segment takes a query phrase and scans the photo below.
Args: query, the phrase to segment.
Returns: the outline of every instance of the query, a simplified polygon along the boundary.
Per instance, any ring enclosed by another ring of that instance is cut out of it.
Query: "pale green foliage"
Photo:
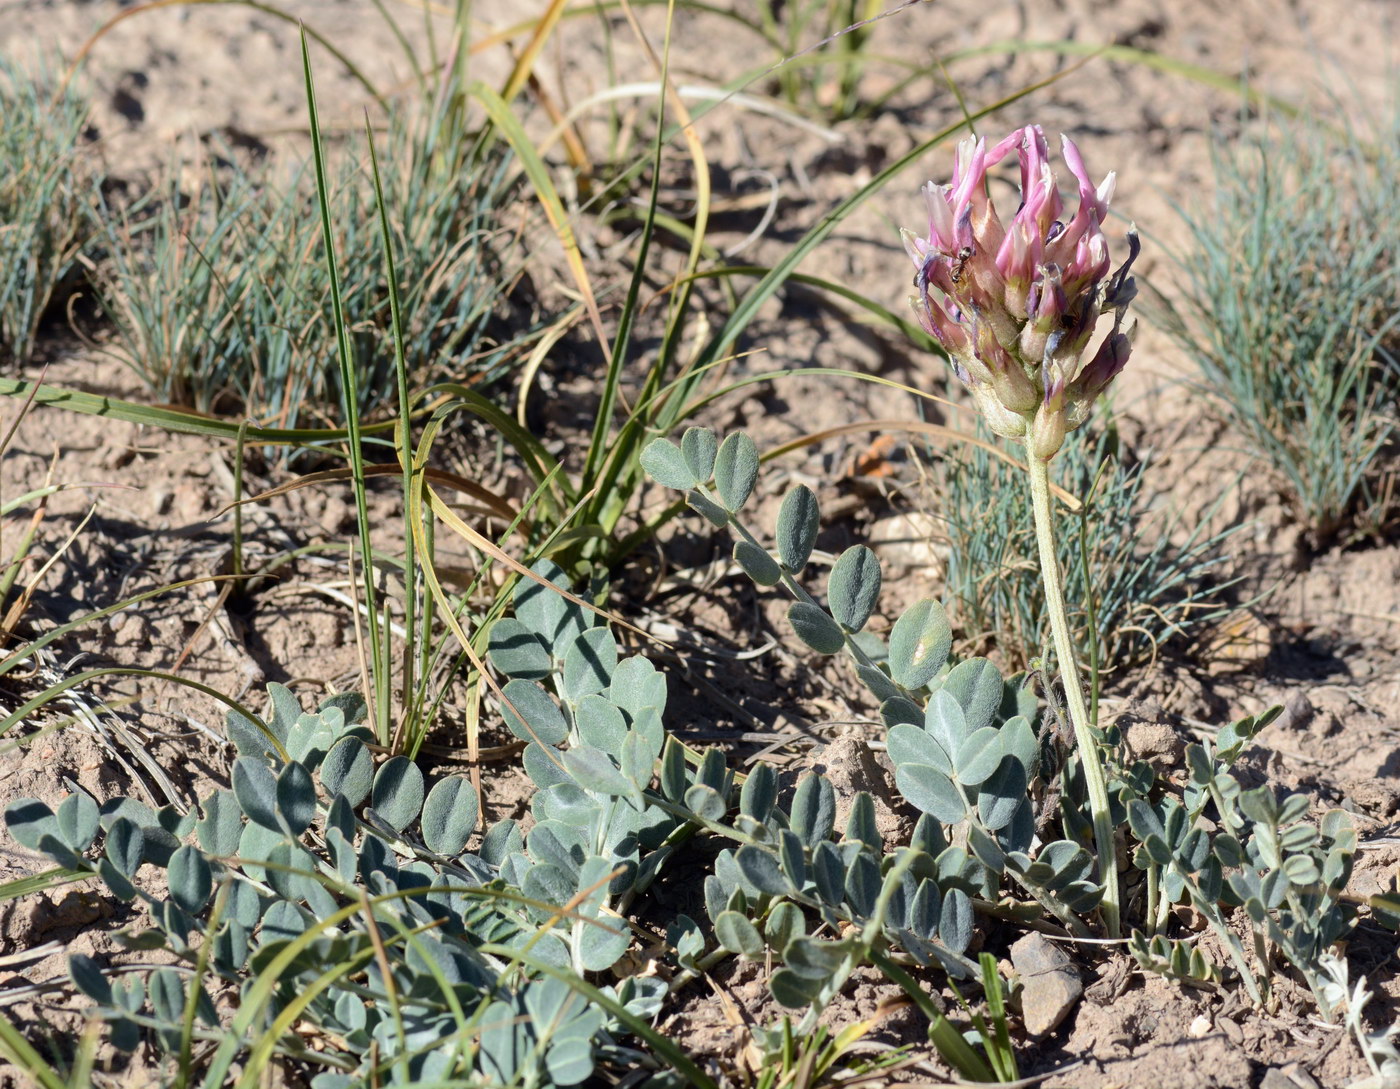
[[[1188,532],[1179,514],[1164,512],[1146,482],[1151,465],[1126,461],[1111,430],[1096,440],[1080,431],[1071,433],[1051,467],[1057,483],[1086,504],[1082,516],[1062,515],[1056,545],[1065,584],[1066,608],[1077,646],[1094,649],[1099,671],[1108,673],[1148,660],[1167,642],[1189,643],[1193,629],[1210,624],[1229,611],[1222,598],[1230,583],[1211,578],[1227,556],[1230,538],[1243,527],[1238,525],[1213,535],[1206,530],[1207,516]],[[1050,641],[1030,500],[1023,471],[971,445],[948,454],[934,471],[941,533],[947,540],[946,586],[960,635],[978,650],[994,648],[1010,665],[1025,667]]]
[[[1241,908],[1256,936],[1256,950],[1273,945],[1288,959],[1317,995],[1324,1016],[1331,1012],[1322,999],[1321,958],[1352,930],[1356,910],[1343,899],[1357,847],[1357,836],[1348,813],[1330,810],[1317,821],[1309,820],[1307,796],[1294,794],[1279,800],[1267,784],[1245,791],[1229,769],[1245,745],[1276,716],[1276,712],[1227,726],[1211,741],[1187,746],[1190,781],[1180,800],[1170,796],[1154,803],[1141,788],[1150,783],[1150,773],[1140,766],[1127,779],[1139,788],[1127,797],[1128,823],[1140,844],[1133,858],[1138,868],[1160,872],[1161,906],[1188,902],[1203,914],[1224,942],[1256,1002],[1268,996],[1270,968],[1268,960],[1250,962],[1243,944],[1225,922],[1228,909]],[[1173,974],[1208,979],[1213,968],[1191,956],[1182,967],[1179,954],[1167,955]],[[1159,949],[1143,948],[1140,940],[1132,950],[1145,965],[1158,970]],[[1208,806],[1214,806],[1213,829],[1200,821]]]
[[[1193,235],[1193,247],[1179,258],[1187,299],[1181,311],[1167,310],[1169,328],[1201,369],[1201,391],[1207,402],[1242,438],[1248,452],[1271,470],[1321,546],[1351,527],[1374,528],[1386,519],[1383,455],[1397,427],[1393,405],[1400,389],[1394,300],[1400,288],[1400,158],[1396,143],[1400,122],[1393,119],[1374,138],[1280,120],[1261,133],[1216,150],[1214,199],[1180,209]]]
[[[97,198],[98,177],[93,167],[81,157],[79,146],[88,113],[87,102],[71,81],[60,90],[56,79],[43,77],[0,58],[0,240],[0,355],[23,363],[33,352],[35,333],[56,292],[72,272],[85,237],[86,207]]]
[[[316,198],[305,171],[284,182],[268,173],[210,170],[193,192],[181,193],[173,180],[137,206],[119,212],[106,208],[98,228],[106,255],[93,272],[99,302],[119,333],[113,350],[163,398],[207,411],[240,409],[260,423],[283,427],[319,425],[341,400],[332,305]],[[513,193],[506,179],[508,157],[460,130],[457,114],[444,103],[433,103],[421,117],[392,116],[381,156],[385,205],[395,250],[406,363],[414,384],[445,378],[461,381],[498,374],[512,347],[492,338],[510,286],[510,240],[499,215]],[[347,157],[330,179],[331,217],[358,394],[357,412],[372,416],[393,398],[395,357],[374,186],[365,163]]]
[[[900,944],[916,956],[933,956],[954,976],[971,974],[972,964],[959,959],[973,922],[955,893],[959,887],[994,901],[1008,883],[1035,900],[1064,927],[1080,935],[1104,894],[1085,843],[1089,828],[1078,756],[1070,755],[1062,775],[1046,757],[1065,758],[1037,728],[1037,702],[1025,688],[1006,680],[986,658],[951,661],[952,629],[940,604],[921,600],[895,621],[887,644],[862,631],[874,610],[880,584],[875,556],[859,544],[838,557],[827,582],[828,611],[794,580],[820,517],[814,498],[795,491],[782,502],[776,533],[781,582],[796,600],[788,614],[797,635],[820,654],[846,650],[880,706],[897,788],[923,814],[914,846],[933,858],[942,898],[907,880],[898,891],[891,881],[899,863],[863,873],[856,846],[845,857],[803,839],[801,829],[827,830],[831,817],[819,780],[802,784],[788,819],[792,838],[779,836],[777,865],[750,848],[741,848],[728,864],[723,854],[706,886],[706,902],[722,944],[747,956],[758,948],[758,931],[743,922],[752,897],[806,894],[841,901],[858,916],[870,904],[903,903],[908,913]],[[1181,796],[1163,787],[1150,765],[1113,763],[1110,792],[1126,809],[1137,865],[1149,873],[1148,930],[1129,946],[1145,968],[1199,981],[1220,979],[1219,968],[1155,932],[1171,903],[1190,902],[1216,927],[1253,999],[1265,1000],[1270,966],[1267,959],[1253,961],[1226,921],[1235,908],[1244,912],[1262,950],[1274,946],[1318,993],[1320,958],[1351,930],[1355,913],[1342,899],[1356,847],[1356,834],[1341,810],[1309,822],[1301,795],[1278,802],[1267,786],[1244,791],[1230,769],[1248,742],[1276,716],[1276,711],[1222,728],[1213,742],[1188,746],[1190,781]],[[846,944],[815,953],[799,938],[784,955],[787,966],[773,977],[774,995],[787,1005],[828,1000],[827,981],[858,945],[852,930]],[[723,520],[740,542],[761,551],[754,534],[730,511]],[[658,439],[646,455],[652,464],[673,462],[681,451]],[[872,830],[863,833],[859,798],[845,842],[878,839]],[[690,502],[703,511],[712,503],[705,481],[694,482]],[[1063,789],[1058,814],[1036,810],[1056,789]],[[1046,822],[1058,815],[1064,838],[1053,839]],[[1202,822],[1209,806],[1219,826],[1209,832]],[[1122,739],[1110,730],[1107,750],[1117,753]],[[751,554],[741,565],[749,572],[764,566]],[[920,936],[937,932],[938,943],[921,945]]]
[[[306,714],[289,691],[273,684],[266,724],[231,714],[228,731],[242,753],[233,764],[232,790],[218,790],[187,815],[121,798],[100,807],[85,794],[70,795],[55,812],[31,798],[14,802],[5,813],[11,836],[63,865],[100,876],[117,899],[142,903],[149,926],[118,935],[128,949],[166,949],[177,966],[112,978],[85,954],[70,958],[70,977],[107,1023],[112,1044],[129,1052],[150,1032],[166,1054],[188,1064],[191,1038],[216,1044],[209,1081],[264,1045],[287,1057],[305,1055],[300,1039],[275,1019],[290,1008],[335,1044],[318,1064],[345,1072],[319,1075],[317,1089],[479,1072],[502,1083],[569,1086],[583,1082],[612,1044],[618,1022],[545,969],[606,970],[631,941],[627,929],[599,913],[606,889],[561,919],[558,907],[609,870],[612,861],[574,863],[544,815],[526,842],[512,821],[492,827],[473,853],[464,850],[477,825],[478,800],[466,779],[449,775],[427,788],[421,771],[400,756],[373,768],[359,697],[335,697]],[[604,991],[622,1008],[645,1015],[655,1008],[657,988],[637,979]],[[582,820],[591,798],[567,776],[536,799],[542,810],[565,803]],[[230,985],[242,995],[236,1009],[220,1013],[210,997]],[[148,891],[147,867],[163,870],[168,897]],[[536,967],[513,974],[504,970],[514,950]],[[627,823],[608,802],[593,809],[609,808],[614,833]],[[376,958],[377,942],[388,948],[387,963]],[[674,819],[654,813],[652,825]]]

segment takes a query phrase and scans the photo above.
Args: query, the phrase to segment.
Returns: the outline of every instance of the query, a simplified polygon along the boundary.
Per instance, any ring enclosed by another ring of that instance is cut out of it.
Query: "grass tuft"
[[[89,165],[78,148],[88,116],[88,101],[70,84],[56,94],[52,82],[41,73],[37,77],[10,60],[0,59],[0,204],[0,357],[23,363],[32,356],[38,326],[72,274],[87,229],[84,211],[97,186]]]
[[[1185,300],[1181,310],[1167,308],[1168,327],[1201,369],[1201,392],[1215,413],[1242,437],[1247,451],[1270,468],[1309,530],[1314,547],[1383,524],[1388,516],[1385,454],[1396,434],[1394,406],[1400,383],[1396,357],[1400,260],[1395,241],[1400,235],[1400,120],[1397,116],[1374,147],[1350,132],[1326,131],[1297,122],[1279,122],[1248,141],[1239,153],[1216,150],[1214,199],[1201,211],[1182,209],[1195,245],[1180,261]]]
[[[330,421],[343,398],[315,193],[305,169],[288,183],[236,170],[210,173],[194,191],[183,195],[172,181],[157,198],[117,215],[106,209],[100,231],[107,258],[95,266],[94,278],[102,308],[118,330],[114,351],[163,399],[213,413],[242,411],[258,423],[285,428]],[[495,337],[513,282],[508,266],[515,245],[503,212],[513,197],[508,153],[463,131],[456,106],[443,94],[415,119],[402,112],[391,116],[382,156],[384,190],[397,254],[405,355],[416,389],[443,378],[480,383],[499,374],[521,345]],[[395,402],[394,347],[373,182],[360,159],[347,156],[329,170],[332,242],[346,273],[340,288],[346,312],[358,413],[371,420]]]
[[[1067,605],[1078,646],[1096,645],[1099,672],[1110,672],[1151,659],[1160,646],[1228,613],[1210,579],[1226,557],[1226,540],[1239,526],[1212,536],[1205,531],[1206,517],[1186,534],[1178,516],[1156,511],[1155,495],[1143,484],[1148,465],[1125,460],[1112,430],[1096,438],[1073,432],[1053,466],[1057,484],[1084,502],[1082,513],[1068,522],[1058,541],[1060,566],[1065,575]],[[976,445],[963,444],[942,464],[939,476],[940,514],[949,545],[946,582],[956,621],[973,654],[996,648],[1014,668],[1024,667],[1049,640],[1028,495],[1020,470]]]

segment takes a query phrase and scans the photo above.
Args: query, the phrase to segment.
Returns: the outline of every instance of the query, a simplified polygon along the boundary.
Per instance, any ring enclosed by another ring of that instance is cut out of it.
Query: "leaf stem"
[[[1066,700],[1089,796],[1100,879],[1105,889],[1101,908],[1107,935],[1114,939],[1120,935],[1119,889],[1114,832],[1103,759],[1091,726],[1065,608],[1062,580],[1056,553],[1048,460],[1035,456],[1028,433],[1026,443],[1026,462],[1031,485],[1032,503],[1042,579],[1055,647],[1065,691]]]

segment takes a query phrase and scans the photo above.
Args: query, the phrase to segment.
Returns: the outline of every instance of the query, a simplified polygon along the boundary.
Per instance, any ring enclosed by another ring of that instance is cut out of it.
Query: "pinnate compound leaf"
[[[466,778],[458,774],[441,779],[429,792],[422,808],[421,826],[424,844],[436,854],[451,857],[460,855],[477,826],[478,800],[474,790]]]
[[[697,483],[708,481],[714,470],[718,443],[714,430],[702,427],[690,427],[682,435],[681,450],[687,466]]]
[[[814,650],[823,654],[835,654],[845,646],[845,636],[837,622],[818,606],[810,602],[798,601],[789,606],[788,617],[794,630],[801,640]]]
[[[752,438],[743,432],[736,432],[729,435],[719,447],[714,466],[714,478],[716,489],[725,508],[731,513],[739,510],[752,494],[759,470],[759,456]]]
[[[735,543],[733,551],[734,559],[754,583],[762,587],[773,587],[781,581],[782,571],[778,564],[768,552],[747,540],[741,540]]]
[[[891,628],[889,646],[889,664],[892,680],[907,690],[916,690],[927,686],[945,665],[952,645],[952,630],[943,607],[934,599],[923,599],[904,612]]]
[[[799,573],[809,560],[817,538],[820,526],[820,507],[815,493],[805,485],[798,485],[785,496],[780,509],[776,529],[776,538],[781,564],[793,573]]]
[[[384,763],[374,777],[372,793],[372,804],[376,813],[396,832],[401,832],[420,814],[425,796],[425,786],[423,774],[413,761],[404,756],[397,756]]]
[[[657,483],[676,490],[685,491],[700,483],[679,446],[666,438],[657,438],[645,446],[640,456],[641,466]]]
[[[320,772],[322,784],[330,794],[343,796],[351,807],[359,806],[369,795],[374,781],[374,769],[373,756],[369,748],[358,738],[351,736],[341,739],[333,745],[323,762]]]

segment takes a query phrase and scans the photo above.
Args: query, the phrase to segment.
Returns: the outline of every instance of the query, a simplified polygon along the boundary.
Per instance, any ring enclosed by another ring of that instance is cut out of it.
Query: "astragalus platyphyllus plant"
[[[1113,826],[1100,736],[1091,723],[1071,639],[1055,545],[1048,466],[1069,432],[1084,424],[1096,399],[1122,370],[1130,354],[1134,326],[1124,318],[1137,289],[1128,272],[1140,248],[1135,231],[1128,230],[1126,258],[1114,273],[1103,225],[1117,180],[1112,171],[1095,187],[1076,144],[1061,136],[1062,156],[1078,187],[1078,207],[1068,220],[1042,128],[1028,124],[988,149],[985,139],[974,137],[960,143],[951,183],[923,187],[930,220],[926,239],[903,231],[906,247],[916,267],[914,304],[924,328],[943,346],[994,432],[1024,442],[1045,598],[1087,790],[1104,896],[1101,912],[1110,937],[1119,930],[1119,898]],[[988,191],[988,172],[1014,151],[1020,164],[1020,204],[1006,227]],[[1102,317],[1112,320],[1095,345]]]
[[[917,269],[915,308],[925,329],[943,345],[994,431],[1009,438],[1030,437],[1033,454],[1047,460],[1059,450],[1065,433],[1083,424],[1094,402],[1127,363],[1134,329],[1124,316],[1136,290],[1128,271],[1139,249],[1136,232],[1128,231],[1128,257],[1110,277],[1111,257],[1103,226],[1117,177],[1111,171],[1096,188],[1074,142],[1062,136],[1062,156],[1078,186],[1078,208],[1068,221],[1042,128],[1031,125],[1015,131],[989,150],[984,139],[970,137],[959,145],[952,183],[923,187],[930,220],[926,239],[904,230],[905,245]],[[1014,150],[1020,159],[1020,205],[1007,228],[987,190],[987,173]],[[1102,317],[1112,313],[1112,324],[1092,355],[1087,353]]]

